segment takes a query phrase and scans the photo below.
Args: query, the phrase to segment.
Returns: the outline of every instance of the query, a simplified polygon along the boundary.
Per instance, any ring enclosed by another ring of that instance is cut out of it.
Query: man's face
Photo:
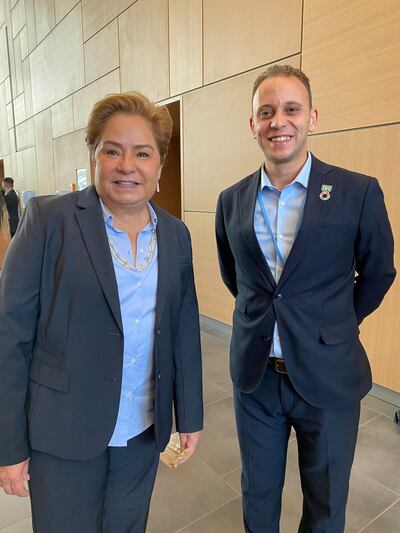
[[[250,119],[250,126],[253,134],[265,156],[266,163],[281,164],[290,162],[303,164],[307,156],[307,134],[315,130],[317,119],[317,110],[310,107],[308,93],[302,82],[294,76],[277,76],[263,81],[256,91],[253,100],[253,113]]]
[[[5,191],[5,185],[3,180],[1,183],[1,188],[4,193]]]

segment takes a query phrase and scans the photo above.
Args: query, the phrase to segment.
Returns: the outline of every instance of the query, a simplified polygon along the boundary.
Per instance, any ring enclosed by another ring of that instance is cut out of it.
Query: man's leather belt
[[[284,359],[280,358],[273,357],[269,357],[267,364],[267,366],[276,372],[280,374],[288,374],[286,367],[286,365]]]

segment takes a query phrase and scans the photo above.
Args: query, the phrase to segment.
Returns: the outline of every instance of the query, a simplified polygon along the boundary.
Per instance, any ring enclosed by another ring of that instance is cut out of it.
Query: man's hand
[[[192,433],[180,433],[181,448],[184,452],[184,456],[180,459],[179,458],[178,464],[183,464],[192,456],[195,451],[198,441],[199,441],[201,432],[196,432]]]
[[[7,495],[16,495],[21,497],[30,496],[25,483],[30,479],[28,471],[29,463],[29,459],[28,459],[18,464],[7,466],[0,466],[0,488],[1,486]]]

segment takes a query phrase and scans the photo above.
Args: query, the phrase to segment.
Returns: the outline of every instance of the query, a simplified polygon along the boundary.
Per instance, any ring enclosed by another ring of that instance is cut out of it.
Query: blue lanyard
[[[283,256],[280,250],[276,239],[273,233],[271,225],[265,208],[260,189],[258,192],[258,199],[262,213],[269,231],[274,247],[277,255],[284,265],[285,261]]]

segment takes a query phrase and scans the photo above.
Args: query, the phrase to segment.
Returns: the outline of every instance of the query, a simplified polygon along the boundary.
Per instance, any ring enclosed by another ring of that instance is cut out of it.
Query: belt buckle
[[[276,359],[274,362],[274,368],[277,373],[287,375],[287,371],[285,363],[283,359],[280,359],[276,358]]]

